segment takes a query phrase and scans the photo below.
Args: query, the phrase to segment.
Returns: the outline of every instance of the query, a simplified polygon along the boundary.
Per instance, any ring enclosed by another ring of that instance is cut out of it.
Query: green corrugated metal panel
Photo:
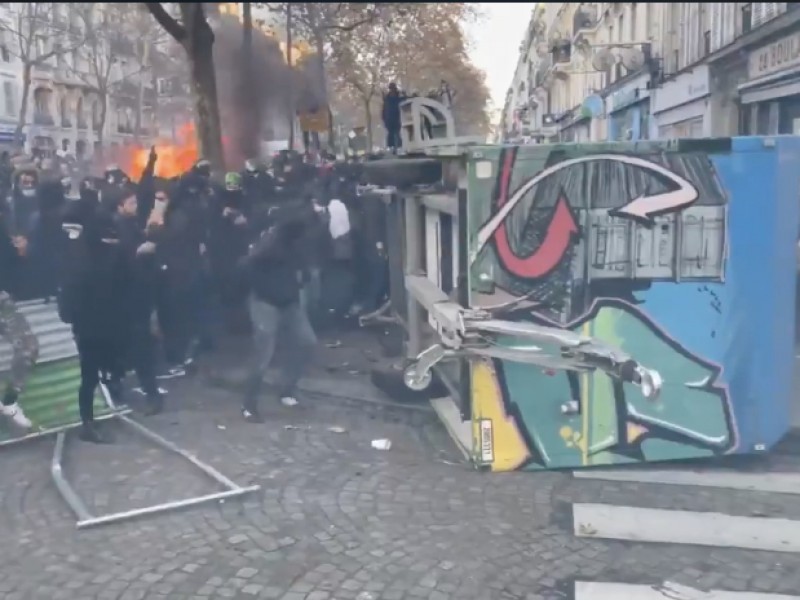
[[[25,413],[37,429],[49,429],[78,423],[79,419],[77,398],[80,381],[80,371],[77,357],[74,357],[39,365],[34,370],[28,382],[20,402]],[[25,433],[0,418],[0,442],[21,436]],[[110,411],[98,389],[95,398],[95,415],[99,416]]]
[[[80,381],[80,371],[76,348],[70,326],[62,322],[58,316],[56,304],[37,301],[18,303],[18,307],[25,316],[40,345],[39,360],[28,381],[20,403],[25,413],[37,429],[57,428],[78,423],[79,419],[77,398]],[[0,338],[0,382],[4,381],[3,375],[10,365],[12,350],[6,340]],[[25,433],[14,427],[0,417],[0,442],[19,437]],[[95,412],[97,416],[107,413],[109,409],[98,390],[95,396]]]

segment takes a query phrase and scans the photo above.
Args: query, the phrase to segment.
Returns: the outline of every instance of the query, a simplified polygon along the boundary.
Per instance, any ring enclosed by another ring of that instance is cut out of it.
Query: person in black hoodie
[[[243,418],[251,422],[261,422],[258,407],[258,396],[263,384],[263,378],[272,361],[279,335],[285,334],[289,343],[287,349],[292,353],[282,370],[278,390],[281,403],[286,406],[296,406],[296,387],[316,343],[316,337],[300,301],[302,274],[306,267],[306,253],[308,246],[306,235],[309,225],[316,216],[311,207],[303,201],[280,207],[272,213],[273,224],[261,234],[240,263],[251,289],[249,310],[254,332],[254,350],[251,356],[242,409]]]
[[[400,104],[406,98],[400,92],[396,84],[393,82],[388,85],[388,91],[383,97],[382,117],[385,128],[387,132],[387,147],[391,152],[396,153],[401,144],[401,138],[400,134],[401,126],[401,115]]]
[[[191,362],[190,347],[198,335],[198,301],[196,297],[204,269],[207,237],[206,218],[201,196],[203,181],[190,171],[178,184],[167,205],[158,241],[163,273],[163,286],[161,291],[160,314],[164,336],[166,358],[169,366],[167,376],[179,376],[185,374],[185,369]]]
[[[119,236],[119,243],[125,263],[125,272],[129,274],[124,301],[121,311],[127,330],[124,337],[127,341],[128,355],[139,380],[141,390],[146,396],[145,414],[151,415],[159,413],[163,408],[163,395],[156,382],[155,361],[155,343],[150,326],[151,316],[155,309],[157,268],[155,255],[156,247],[154,242],[147,240],[143,229],[139,224],[137,195],[133,189],[122,188],[116,192],[115,202],[117,209],[113,219]]]
[[[68,235],[68,246],[59,293],[59,313],[63,321],[72,325],[80,361],[81,381],[78,396],[79,411],[82,423],[80,438],[86,442],[103,443],[109,440],[97,430],[94,420],[94,394],[103,376],[113,397],[120,388],[124,372],[124,336],[126,332],[125,315],[119,308],[124,306],[127,284],[130,278],[113,215],[101,210],[95,190],[82,189],[81,199],[70,203],[65,215],[64,228]]]

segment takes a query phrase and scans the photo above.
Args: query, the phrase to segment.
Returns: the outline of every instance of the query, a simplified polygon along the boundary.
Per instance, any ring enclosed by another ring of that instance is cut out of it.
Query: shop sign
[[[752,52],[749,57],[748,68],[749,79],[756,79],[795,67],[800,66],[800,32],[785,37],[773,43]]]
[[[705,65],[700,65],[670,81],[665,82],[655,93],[653,104],[653,112],[658,113],[693,101],[707,96],[710,92],[710,84],[709,67]]]
[[[650,77],[638,77],[637,79],[621,89],[608,95],[607,100],[607,113],[615,112],[642,100],[649,96],[649,91],[646,84]]]

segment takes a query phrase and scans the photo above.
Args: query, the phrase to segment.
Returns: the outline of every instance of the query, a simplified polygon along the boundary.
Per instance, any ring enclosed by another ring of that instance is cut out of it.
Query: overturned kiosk
[[[449,431],[476,467],[498,471],[590,467],[766,452],[789,431],[794,350],[796,251],[800,189],[800,138],[788,136],[488,147],[475,139],[457,137],[451,112],[435,100],[415,97],[402,104],[403,155],[365,163],[366,177],[374,196],[387,204],[387,242],[391,268],[391,316],[405,331],[403,377],[406,387],[419,392],[437,384],[447,396],[431,400]]]

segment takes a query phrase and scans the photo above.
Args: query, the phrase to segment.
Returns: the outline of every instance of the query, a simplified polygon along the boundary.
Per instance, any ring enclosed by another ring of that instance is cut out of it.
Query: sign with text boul
[[[749,57],[748,72],[749,79],[756,79],[795,67],[800,66],[800,32],[790,35],[766,46],[752,52]]]

